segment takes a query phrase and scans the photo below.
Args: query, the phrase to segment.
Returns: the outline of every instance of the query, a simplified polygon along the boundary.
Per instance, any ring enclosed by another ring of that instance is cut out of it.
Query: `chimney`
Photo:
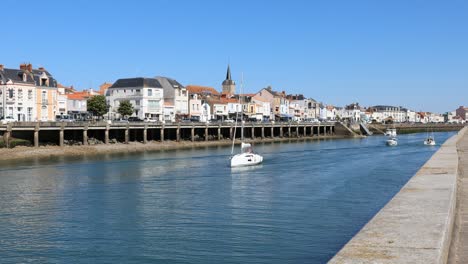
[[[20,70],[27,70],[27,66],[24,62],[23,64],[20,64]]]
[[[38,70],[41,71],[45,71],[45,68],[43,67],[39,67]]]
[[[0,64],[0,71],[3,71],[4,69],[4,65],[2,64]]]
[[[27,65],[27,70],[30,72],[32,72],[32,65],[33,64],[29,63]]]

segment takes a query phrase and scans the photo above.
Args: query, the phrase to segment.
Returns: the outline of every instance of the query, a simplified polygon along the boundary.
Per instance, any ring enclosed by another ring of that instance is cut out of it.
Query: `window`
[[[8,96],[11,100],[14,96],[14,90],[10,88],[9,90],[8,88]]]
[[[152,89],[148,89],[148,96],[152,96]]]
[[[23,93],[22,89],[18,89],[18,99],[21,100],[22,100],[23,97]]]
[[[28,98],[30,101],[33,97],[33,94],[32,90],[28,90]]]
[[[135,102],[136,106],[139,106],[140,104],[140,100],[136,100]]]
[[[47,91],[43,90],[41,94],[42,94],[41,100],[43,105],[47,105],[48,104],[47,99]]]
[[[160,101],[158,100],[148,100],[148,111],[152,112],[159,111],[160,109]]]
[[[26,82],[27,81],[27,77],[26,73],[23,73],[23,82]]]

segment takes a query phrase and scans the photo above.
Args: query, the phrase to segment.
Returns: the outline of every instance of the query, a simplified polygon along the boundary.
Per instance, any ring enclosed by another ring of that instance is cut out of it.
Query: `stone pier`
[[[408,182],[392,200],[383,208],[345,245],[329,263],[333,264],[344,263],[376,263],[387,264],[391,263],[414,264],[447,263],[449,249],[451,244],[455,215],[459,158],[457,151],[457,142],[466,141],[466,127],[456,135],[447,140],[440,148]],[[467,256],[467,249],[460,250],[462,256]],[[463,237],[468,238],[468,233],[461,233]],[[468,263],[465,261],[457,263]]]

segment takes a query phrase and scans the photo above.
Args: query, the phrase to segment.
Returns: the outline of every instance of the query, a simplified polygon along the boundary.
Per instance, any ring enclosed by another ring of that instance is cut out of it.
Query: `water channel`
[[[232,169],[227,166],[231,148],[218,147],[146,153],[5,162],[0,163],[0,254],[2,263],[268,263],[325,263],[388,202],[431,156],[440,146],[429,147],[422,144],[426,133],[399,135],[399,147],[385,147],[383,136],[374,136],[363,139],[327,140],[256,144],[256,151],[264,155],[264,165],[245,169]],[[434,133],[439,145],[455,132]]]

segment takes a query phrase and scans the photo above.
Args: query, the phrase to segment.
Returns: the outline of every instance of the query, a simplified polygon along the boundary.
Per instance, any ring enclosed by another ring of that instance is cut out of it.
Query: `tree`
[[[104,95],[95,95],[97,96],[90,97],[87,101],[87,111],[92,113],[95,116],[101,117],[108,112],[108,107],[106,101],[106,99]]]
[[[126,100],[125,101],[121,101],[117,111],[118,111],[119,114],[123,116],[129,116],[133,114],[134,110],[133,105],[129,102],[131,101]]]

